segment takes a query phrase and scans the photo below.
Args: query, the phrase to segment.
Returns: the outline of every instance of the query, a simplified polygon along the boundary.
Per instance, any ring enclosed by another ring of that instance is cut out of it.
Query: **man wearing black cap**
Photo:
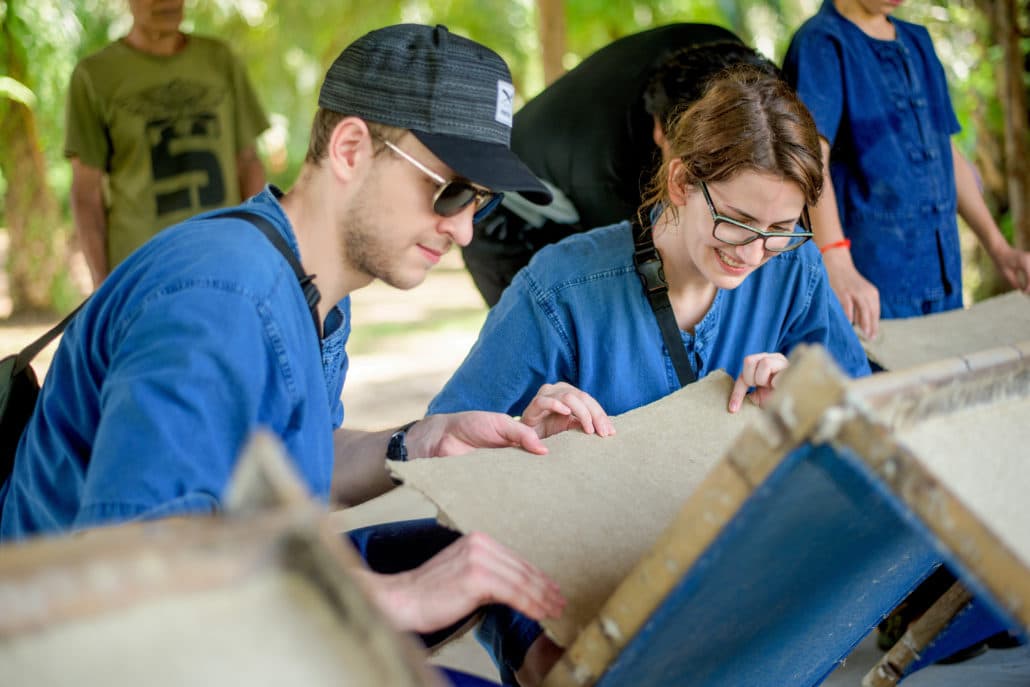
[[[479,412],[431,416],[395,432],[361,433],[341,429],[344,411],[340,397],[347,364],[345,344],[350,332],[349,294],[378,278],[405,290],[418,285],[450,245],[469,243],[474,215],[489,212],[502,191],[516,190],[541,203],[550,199],[547,191],[509,150],[513,91],[507,66],[493,51],[438,27],[399,24],[372,32],[345,49],[329,69],[323,84],[307,157],[295,186],[286,194],[271,185],[238,208],[207,213],[161,233],[117,268],[67,328],[15,458],[12,476],[0,486],[0,540],[79,530],[129,520],[217,512],[244,440],[259,426],[280,436],[308,488],[325,502],[354,503],[391,488],[383,459],[457,454],[479,447],[518,445],[535,454],[547,452],[533,430],[505,415]],[[536,618],[557,616],[564,602],[551,580],[484,536],[461,537],[424,565],[399,575],[368,574],[368,587],[399,627],[424,632],[444,627],[485,603],[498,600]]]

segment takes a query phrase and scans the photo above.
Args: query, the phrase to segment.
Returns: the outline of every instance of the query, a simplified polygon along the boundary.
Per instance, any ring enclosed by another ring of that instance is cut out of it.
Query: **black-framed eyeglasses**
[[[393,152],[414,166],[440,185],[433,198],[433,209],[436,214],[447,217],[456,215],[469,205],[475,203],[476,208],[473,218],[474,223],[479,222],[491,213],[503,199],[503,193],[490,191],[477,186],[470,181],[461,178],[450,180],[444,178],[389,141],[379,138],[382,142]]]
[[[770,253],[782,253],[796,249],[813,237],[807,205],[803,207],[800,223],[800,231],[797,224],[794,231],[776,231],[768,232],[755,229],[742,222],[719,214],[716,210],[705,182],[701,181],[699,184],[713,219],[713,237],[721,242],[732,245],[745,245],[759,239],[763,239],[763,248]]]

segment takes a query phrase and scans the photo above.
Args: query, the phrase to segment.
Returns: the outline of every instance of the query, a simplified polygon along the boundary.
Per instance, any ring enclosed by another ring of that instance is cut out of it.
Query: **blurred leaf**
[[[20,82],[8,76],[0,76],[0,97],[5,97],[25,105],[30,108],[34,108],[37,101],[35,94],[26,86]]]

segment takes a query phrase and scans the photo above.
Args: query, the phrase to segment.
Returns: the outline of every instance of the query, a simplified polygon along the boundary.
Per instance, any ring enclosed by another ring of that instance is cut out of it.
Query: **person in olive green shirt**
[[[263,189],[265,172],[255,150],[255,140],[269,123],[242,66],[223,41],[180,32],[184,0],[128,0],[134,23],[126,36],[81,61],[73,72],[68,93],[65,153],[72,165],[71,205],[79,242],[97,287],[116,265],[160,230],[205,210],[234,205]]]

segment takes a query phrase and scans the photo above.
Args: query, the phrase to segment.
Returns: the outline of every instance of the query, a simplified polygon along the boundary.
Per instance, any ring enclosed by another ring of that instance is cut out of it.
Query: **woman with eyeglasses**
[[[690,370],[698,379],[719,368],[739,379],[728,408],[735,412],[749,387],[754,401],[762,402],[791,350],[800,343],[822,343],[848,375],[869,374],[867,359],[830,286],[807,222],[807,207],[818,199],[823,179],[818,135],[808,112],[784,82],[751,69],[736,69],[714,81],[700,100],[682,114],[669,139],[666,160],[653,181],[639,216],[643,233],[651,238],[668,287],[668,298]],[[603,411],[614,415],[650,403],[682,386],[634,262],[635,242],[623,223],[575,236],[543,250],[518,276],[492,311],[466,360],[430,406],[430,414],[476,407],[520,414],[527,423],[565,418],[591,432],[611,429]],[[568,384],[590,396],[571,393]]]
[[[461,366],[430,406],[429,414],[476,408],[519,414],[543,436],[578,424],[586,432],[608,435],[614,431],[607,413],[619,414],[675,392],[685,382],[721,368],[737,379],[727,407],[736,412],[748,391],[759,405],[769,393],[791,350],[800,343],[822,344],[850,376],[869,374],[867,358],[830,285],[807,222],[807,207],[819,198],[823,177],[818,136],[810,114],[784,82],[746,67],[726,72],[711,82],[704,96],[680,116],[668,139],[666,160],[653,181],[633,233],[623,223],[576,235],[541,250],[517,276],[490,312],[478,340]],[[511,680],[539,633],[539,625],[515,617],[504,635],[490,622],[481,631],[481,640],[506,663],[498,667]],[[661,314],[653,309],[633,257],[636,252],[644,274],[665,276],[671,308],[673,347],[680,345],[687,370],[679,370],[663,339]],[[526,684],[545,649],[537,642],[520,676]],[[513,647],[512,635],[523,640]]]

